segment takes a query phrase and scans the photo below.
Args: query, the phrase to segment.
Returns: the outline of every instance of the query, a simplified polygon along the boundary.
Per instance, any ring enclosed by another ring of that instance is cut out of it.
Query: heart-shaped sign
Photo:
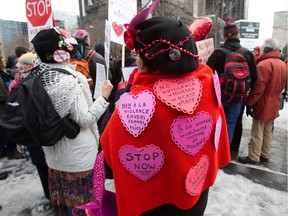
[[[155,104],[156,104],[154,95],[150,92],[146,90],[145,90],[136,95],[132,95],[131,93],[124,93],[120,98],[118,101],[118,113],[121,120],[126,129],[135,137],[138,137],[144,130],[147,126],[155,110]]]
[[[194,156],[200,151],[208,139],[211,133],[212,129],[212,119],[210,114],[206,112],[202,111],[202,112],[197,113],[197,115],[192,118],[184,116],[179,117],[175,120],[171,126],[171,132],[172,138],[177,146],[182,150],[188,154]]]
[[[198,105],[202,94],[202,85],[200,81],[197,77],[193,76],[185,77],[178,79],[164,79],[160,80],[154,85],[154,89],[155,93],[159,99],[165,103],[173,108],[186,113],[192,114]]]
[[[128,171],[132,174],[139,179],[143,181],[146,181],[155,175],[160,169],[163,166],[164,162],[164,155],[162,150],[158,147],[152,144],[151,144],[141,148],[137,148],[133,146],[129,145],[122,146],[118,153],[118,156],[122,164],[126,169]]]
[[[214,88],[216,95],[219,107],[222,105],[221,100],[221,88],[219,78],[217,71],[215,71],[214,75],[213,73],[213,78]]]
[[[123,34],[124,30],[124,29],[123,25],[116,23],[118,22],[113,22],[112,24],[112,28],[117,36],[118,37],[119,37]]]
[[[210,31],[213,24],[213,22],[211,18],[207,17],[205,18],[197,19],[193,20],[193,21],[189,27],[190,32],[192,33],[194,38],[195,42],[197,41],[204,40],[208,35]]]
[[[202,192],[203,185],[206,178],[209,166],[209,159],[207,155],[203,155],[200,159],[196,166],[191,167],[186,177],[185,183],[186,191],[186,192],[192,196],[196,196],[201,194],[200,193]]]
[[[214,139],[214,143],[216,152],[218,151],[219,141],[221,132],[222,124],[222,118],[223,117],[219,116],[216,123],[215,134]]]

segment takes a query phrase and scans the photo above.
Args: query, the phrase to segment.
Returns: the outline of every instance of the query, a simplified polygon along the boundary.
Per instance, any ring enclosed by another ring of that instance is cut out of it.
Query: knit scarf
[[[63,63],[61,64],[50,64],[40,63],[38,73],[45,71],[41,78],[44,87],[51,99],[55,109],[62,118],[69,114],[69,110],[71,109],[71,105],[79,99],[83,94],[89,107],[93,104],[91,92],[85,76],[78,72],[74,70],[73,65]],[[54,154],[55,160],[59,159],[61,152],[65,149],[70,149],[69,143],[66,139],[62,139],[59,141],[59,145],[55,145],[48,148],[54,148]],[[99,133],[95,122],[90,128],[94,134],[98,144],[99,140]],[[59,68],[67,70],[71,75],[60,72],[56,69]],[[80,116],[75,115],[73,119],[75,122],[79,122]],[[76,105],[76,113],[80,113],[78,111]],[[67,144],[67,147],[63,146]]]

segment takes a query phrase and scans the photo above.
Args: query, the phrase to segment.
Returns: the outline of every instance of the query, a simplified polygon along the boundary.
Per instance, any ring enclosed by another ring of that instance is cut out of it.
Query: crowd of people
[[[232,102],[224,99],[225,86],[220,83],[226,69],[227,52],[216,48],[205,64],[200,63],[196,44],[190,31],[182,22],[168,18],[156,17],[129,23],[124,36],[127,54],[134,50],[135,56],[126,56],[124,64],[122,58],[108,64],[109,73],[102,85],[100,97],[93,98],[97,74],[96,64],[102,64],[106,68],[103,44],[98,44],[92,49],[89,32],[83,29],[78,29],[72,34],[61,28],[53,28],[40,31],[32,40],[30,49],[21,46],[15,47],[15,55],[9,56],[7,60],[1,55],[0,62],[0,116],[4,115],[6,102],[10,92],[30,73],[41,74],[41,81],[61,119],[67,115],[81,127],[78,135],[72,139],[65,136],[52,146],[29,147],[13,142],[0,130],[0,158],[17,159],[25,158],[32,161],[38,171],[46,201],[33,209],[33,215],[45,215],[52,214],[61,216],[72,215],[73,208],[87,203],[95,199],[93,193],[93,168],[97,154],[102,151],[104,155],[106,178],[114,179],[118,212],[118,216],[178,215],[203,215],[207,204],[209,189],[214,183],[219,169],[230,163],[231,158],[243,163],[256,165],[269,162],[270,154],[270,145],[273,134],[273,122],[277,118],[280,107],[280,99],[283,92],[287,92],[287,56],[285,63],[280,57],[281,48],[277,40],[269,38],[252,52],[247,49],[241,49],[238,27],[232,18],[228,18],[223,30],[225,42],[221,47],[232,52],[241,52],[246,60],[250,79],[249,91],[240,101]],[[253,118],[248,156],[237,157],[242,135],[242,119],[244,112]],[[76,70],[76,66],[69,61],[73,58],[85,58],[90,50],[94,51],[89,66],[90,76],[94,82],[92,88],[85,76]],[[122,65],[136,67],[123,89],[119,89],[119,83],[123,80]],[[9,173],[1,172],[0,180],[6,179]],[[85,215],[84,211],[78,210],[76,215]]]

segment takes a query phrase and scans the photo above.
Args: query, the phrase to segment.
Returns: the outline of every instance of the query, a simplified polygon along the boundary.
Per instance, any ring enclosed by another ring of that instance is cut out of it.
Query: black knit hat
[[[35,51],[43,63],[53,63],[62,62],[66,60],[70,59],[70,56],[73,52],[74,47],[72,46],[77,44],[77,42],[74,37],[73,39],[70,34],[70,33],[63,29],[53,28],[50,29],[46,29],[41,31],[32,39],[31,43],[32,45],[30,49]]]
[[[147,20],[135,26],[134,32],[135,36],[135,51],[140,54],[140,57],[148,69],[155,71],[161,71],[161,73],[180,74],[187,73],[195,70],[198,66],[198,53],[197,48],[191,33],[188,28],[179,21],[162,17],[156,17]]]
[[[225,38],[227,38],[235,36],[239,34],[239,29],[237,25],[233,19],[232,18],[228,18],[224,21],[226,22],[224,28],[223,34]]]

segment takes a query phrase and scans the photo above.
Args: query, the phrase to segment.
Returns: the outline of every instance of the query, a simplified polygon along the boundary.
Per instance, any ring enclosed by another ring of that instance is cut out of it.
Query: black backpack
[[[69,118],[69,115],[63,118],[61,118],[55,109],[49,96],[41,82],[41,76],[45,71],[38,74],[36,67],[22,82],[15,87],[9,95],[5,108],[5,112],[0,121],[0,127],[4,134],[14,142],[22,145],[31,146],[52,146],[64,136],[72,139],[76,137],[80,131],[80,126]],[[67,70],[56,68],[58,69],[52,69],[66,74],[70,74]]]
[[[228,49],[221,47],[223,48],[218,48],[226,54],[226,56],[224,68],[224,72],[220,75],[220,79],[222,94],[222,101],[230,103],[241,103],[247,95],[250,89],[250,84],[251,80],[250,76],[249,67],[246,59],[243,54],[248,50],[242,47],[234,52]]]

